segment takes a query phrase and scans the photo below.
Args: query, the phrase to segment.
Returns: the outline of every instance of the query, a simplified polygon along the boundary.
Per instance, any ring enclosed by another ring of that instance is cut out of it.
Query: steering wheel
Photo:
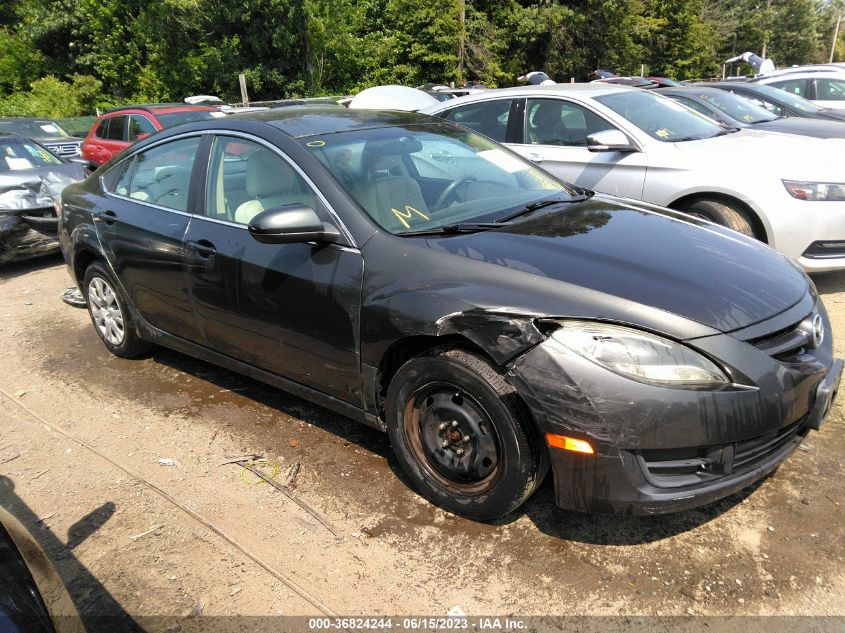
[[[437,200],[434,206],[435,209],[442,209],[451,198],[456,195],[456,192],[462,187],[476,180],[473,176],[466,176],[452,182],[446,187]]]

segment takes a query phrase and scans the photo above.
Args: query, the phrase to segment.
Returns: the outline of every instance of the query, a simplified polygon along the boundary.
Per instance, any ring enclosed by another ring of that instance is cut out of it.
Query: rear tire
[[[121,358],[136,358],[148,352],[151,346],[149,342],[145,341],[138,336],[135,324],[119,286],[108,271],[99,262],[94,262],[86,269],[82,288],[89,314],[99,337],[111,353]]]
[[[389,437],[402,470],[421,494],[431,502],[453,513],[473,520],[486,521],[500,517],[519,507],[538,487],[548,470],[548,453],[515,390],[491,364],[478,355],[459,349],[437,348],[407,361],[391,380],[386,399],[386,418]]]
[[[686,213],[695,217],[702,218],[738,232],[750,237],[757,238],[750,220],[744,212],[725,202],[704,199],[700,199],[685,205],[682,210]]]

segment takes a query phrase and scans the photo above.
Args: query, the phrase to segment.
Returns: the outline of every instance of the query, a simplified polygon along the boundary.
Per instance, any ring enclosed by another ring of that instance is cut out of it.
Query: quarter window
[[[499,142],[506,142],[507,129],[511,103],[510,98],[470,104],[450,110],[445,116],[446,119],[467,127]]]
[[[115,192],[143,202],[147,202],[182,211],[187,211],[191,172],[201,140],[199,136],[169,142],[152,148],[136,155],[119,179],[115,187]]]
[[[267,209],[296,204],[305,205],[319,212],[315,193],[293,167],[274,152],[260,144],[236,137],[217,136],[212,148],[206,198],[206,213],[208,217],[231,221],[241,224],[247,224],[259,213]]]
[[[591,111],[573,103],[557,99],[528,99],[526,110],[526,119],[525,142],[531,144],[575,146],[587,146],[587,136],[598,132],[616,129],[613,125]]]

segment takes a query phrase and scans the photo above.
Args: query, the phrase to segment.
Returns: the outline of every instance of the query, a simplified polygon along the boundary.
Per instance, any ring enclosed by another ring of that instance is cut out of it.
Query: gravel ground
[[[99,616],[111,616],[109,630],[141,624],[150,630],[187,630],[218,615],[444,615],[456,608],[469,615],[770,615],[845,616],[845,513],[843,509],[845,427],[841,400],[821,432],[812,434],[773,476],[738,495],[692,512],[655,518],[590,517],[555,508],[550,479],[520,511],[492,525],[471,523],[434,508],[411,491],[400,475],[385,435],[264,385],[162,348],[133,362],[110,356],[97,338],[85,311],[66,306],[58,297],[71,283],[61,261],[52,257],[1,271],[0,281],[0,502],[28,526],[55,562],[81,614],[93,629]],[[815,278],[835,325],[837,355],[845,356],[845,272]],[[263,469],[281,482],[290,476],[297,503],[228,460],[248,453],[266,457]]]

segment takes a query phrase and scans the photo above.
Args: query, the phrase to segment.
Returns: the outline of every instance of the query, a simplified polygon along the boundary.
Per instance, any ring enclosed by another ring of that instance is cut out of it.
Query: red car
[[[95,121],[82,145],[82,157],[94,164],[101,165],[134,142],[160,130],[188,122],[225,116],[219,109],[210,106],[178,104],[159,104],[155,105],[137,105],[118,108],[106,112]]]

